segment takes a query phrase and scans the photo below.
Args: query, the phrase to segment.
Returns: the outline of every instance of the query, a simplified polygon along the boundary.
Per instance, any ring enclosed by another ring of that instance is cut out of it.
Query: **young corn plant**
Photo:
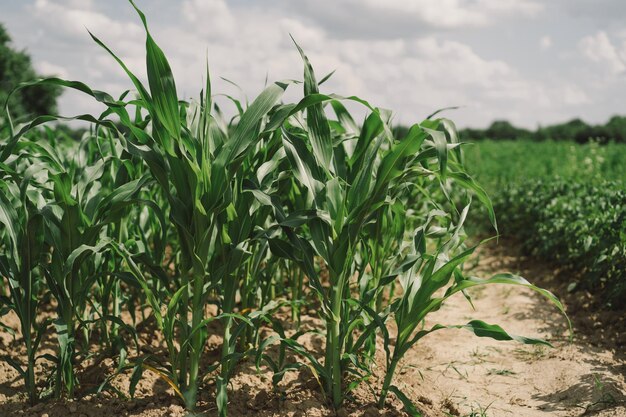
[[[307,357],[322,380],[325,392],[330,396],[334,407],[339,407],[345,397],[344,377],[361,345],[352,343],[356,330],[362,325],[361,308],[352,298],[350,284],[356,269],[358,248],[361,244],[363,227],[375,219],[379,209],[385,205],[397,184],[396,180],[409,170],[416,161],[445,157],[446,145],[420,150],[429,133],[416,125],[402,142],[392,139],[385,113],[356,98],[350,98],[366,105],[371,111],[357,135],[336,127],[342,124],[328,122],[323,106],[323,102],[331,102],[339,120],[352,120],[349,114],[333,97],[320,94],[312,67],[303,52],[299,49],[305,64],[304,81],[305,96],[301,104],[293,109],[292,116],[282,125],[283,144],[293,175],[302,194],[307,195],[308,207],[304,210],[295,210],[283,219],[278,216],[279,224],[286,229],[306,225],[307,236],[290,238],[293,253],[302,253],[301,264],[321,304],[321,315],[325,323],[327,339],[324,363],[320,363],[293,340],[285,341],[291,348]],[[314,255],[323,260],[329,275],[329,287],[324,286],[314,267]],[[296,111],[306,109],[306,116]]]
[[[108,234],[112,232],[111,225],[118,223],[126,213],[129,206],[141,202],[136,196],[149,179],[145,176],[116,186],[105,178],[104,173],[116,168],[117,159],[112,155],[100,155],[90,160],[79,151],[72,156],[61,155],[46,140],[24,136],[41,124],[59,119],[55,116],[42,116],[16,130],[10,125],[11,136],[2,149],[0,159],[9,162],[16,160],[26,161],[30,168],[38,170],[38,184],[37,203],[43,224],[41,229],[46,261],[39,265],[48,290],[56,302],[57,318],[53,321],[56,331],[58,352],[56,356],[46,354],[45,358],[55,362],[54,395],[73,397],[78,382],[75,373],[75,362],[80,352],[86,352],[89,346],[89,336],[93,323],[107,321],[123,326],[119,317],[104,314],[100,310],[98,319],[94,319],[95,311],[90,295],[94,285],[101,277],[119,272],[107,270],[109,265],[101,258],[110,248]],[[27,83],[17,88],[27,88],[36,83]],[[108,128],[117,131],[112,123],[108,123]],[[97,133],[91,140],[100,140]]]
[[[475,286],[493,284],[508,284],[524,286],[537,292],[546,298],[564,313],[563,307],[556,297],[549,292],[533,285],[521,277],[509,274],[499,274],[487,279],[464,276],[462,265],[474,252],[477,246],[465,248],[459,236],[464,218],[467,213],[467,206],[457,224],[453,224],[449,219],[436,219],[446,213],[439,211],[432,211],[422,226],[418,228],[407,245],[410,249],[404,265],[409,267],[397,274],[403,293],[397,298],[389,301],[388,307],[377,318],[376,323],[386,322],[391,315],[395,323],[397,330],[394,343],[390,343],[391,336],[385,327],[381,326],[386,355],[386,372],[379,399],[379,406],[383,407],[389,392],[393,392],[404,404],[407,411],[411,414],[420,415],[414,413],[415,407],[399,388],[392,384],[397,366],[407,351],[425,336],[435,331],[450,328],[460,328],[468,330],[480,337],[488,337],[502,341],[511,340],[526,344],[536,344],[551,345],[544,340],[513,335],[508,333],[498,325],[489,324],[478,320],[473,320],[463,325],[445,325],[437,324],[425,329],[424,322],[428,314],[438,310],[444,302],[457,293],[462,293],[471,302],[465,290]],[[447,231],[442,236],[441,225],[446,225]],[[393,344],[393,351],[388,347]]]
[[[241,331],[235,321],[250,323],[235,311],[235,302],[240,282],[238,272],[251,254],[249,241],[254,229],[250,216],[253,194],[243,193],[243,183],[248,175],[244,160],[270,132],[263,132],[260,127],[287,87],[286,83],[272,83],[243,111],[231,132],[223,130],[212,113],[211,86],[208,71],[206,87],[196,105],[180,102],[169,63],[149,32],[145,16],[132,2],[146,29],[146,60],[149,89],[142,83],[109,48],[93,35],[93,39],[117,61],[132,81],[138,93],[137,99],[127,101],[115,100],[108,94],[92,90],[82,83],[53,79],[39,82],[74,88],[87,94],[109,107],[103,116],[116,115],[129,134],[121,139],[126,153],[144,161],[167,203],[170,223],[176,231],[180,254],[177,270],[180,275],[179,285],[157,293],[136,265],[132,268],[134,278],[144,291],[166,341],[169,353],[169,370],[161,375],[173,383],[188,409],[195,408],[201,375],[200,366],[207,337],[206,325],[213,320],[221,320],[224,328],[223,351],[217,383],[217,403],[220,415],[226,415],[228,379],[235,363],[236,340]],[[215,293],[220,310],[217,317],[208,317],[205,307]],[[137,107],[136,118],[131,118],[127,109],[130,105]],[[101,125],[103,120],[91,119]]]
[[[43,218],[35,196],[38,190],[30,185],[30,180],[36,173],[36,169],[27,169],[26,174],[21,180],[17,180],[16,172],[3,165],[0,180],[0,223],[4,229],[0,236],[0,248],[4,249],[0,257],[0,279],[5,276],[7,282],[2,282],[2,286],[7,285],[8,294],[0,294],[0,306],[14,311],[18,318],[20,325],[19,329],[26,349],[26,362],[23,366],[13,358],[9,357],[2,358],[15,368],[23,379],[29,400],[32,404],[39,398],[35,370],[36,363],[40,358],[37,354],[41,339],[50,323],[47,319],[38,322],[37,317],[39,310],[40,297],[43,291],[43,282],[40,265],[45,252],[43,237]]]
[[[449,328],[461,328],[469,330],[479,337],[488,337],[498,340],[513,340],[527,344],[550,344],[544,340],[512,335],[500,327],[476,320],[463,325],[445,325],[437,324],[428,329],[424,329],[424,322],[429,313],[436,311],[454,294],[461,293],[472,303],[465,290],[477,285],[500,284],[522,285],[542,295],[564,313],[563,306],[553,294],[531,284],[523,278],[509,274],[499,274],[489,279],[466,277],[463,272],[463,263],[471,257],[478,245],[466,248],[463,226],[471,205],[471,197],[475,196],[483,203],[496,230],[495,216],[490,200],[482,188],[464,171],[461,153],[453,123],[446,119],[426,120],[419,127],[429,133],[434,148],[445,138],[448,150],[445,165],[440,164],[442,160],[421,160],[416,170],[409,170],[399,179],[408,187],[400,188],[410,192],[404,194],[412,204],[426,203],[430,208],[419,210],[407,223],[415,226],[407,237],[399,237],[395,247],[383,245],[378,256],[382,259],[392,259],[395,271],[387,274],[384,279],[391,285],[398,279],[402,290],[398,297],[390,296],[385,307],[376,309],[377,316],[371,318],[372,324],[365,327],[364,335],[368,335],[377,325],[382,335],[387,359],[387,366],[378,405],[382,408],[390,390],[404,403],[406,412],[417,415],[414,406],[407,397],[392,383],[396,368],[405,353],[423,337],[434,331]],[[389,348],[390,337],[387,327],[383,325],[391,316],[395,322],[397,332],[392,353]],[[377,226],[384,230],[381,235],[376,228],[374,237],[392,234],[400,226],[378,221]],[[464,207],[460,212],[455,208],[459,201],[465,201]],[[423,153],[434,150],[427,144]],[[368,309],[368,314],[374,314],[374,309]]]
[[[385,297],[389,299],[393,298],[396,288],[396,270],[401,267],[401,263],[404,259],[401,255],[404,249],[405,231],[410,225],[408,224],[413,214],[411,210],[407,210],[408,201],[399,195],[391,197],[372,215],[371,220],[363,229],[362,238],[357,255],[356,280],[359,291],[359,302],[363,307],[361,314],[363,322],[361,327],[367,328],[373,325],[374,317],[382,313]],[[364,356],[370,361],[375,359],[377,335],[376,331],[368,331],[366,340],[359,337],[359,341],[364,340]]]

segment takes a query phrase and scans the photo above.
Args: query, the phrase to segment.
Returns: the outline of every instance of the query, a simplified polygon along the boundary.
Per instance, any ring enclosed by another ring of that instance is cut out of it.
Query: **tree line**
[[[626,142],[626,116],[614,115],[604,124],[591,125],[578,118],[563,123],[545,126],[539,126],[536,130],[531,130],[517,127],[505,120],[494,121],[490,126],[485,129],[466,128],[460,131],[460,138],[467,141],[488,139],[495,140],[532,140],[541,141],[545,140],[564,141],[574,141],[578,143],[585,143],[593,140],[600,143],[615,142]]]

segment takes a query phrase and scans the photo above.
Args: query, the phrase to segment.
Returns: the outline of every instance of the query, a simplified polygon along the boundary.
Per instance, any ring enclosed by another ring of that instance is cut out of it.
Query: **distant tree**
[[[587,142],[592,131],[590,126],[579,118],[576,118],[564,123],[549,126],[545,128],[547,137],[550,139],[557,141],[572,140]]]
[[[486,139],[497,140],[510,140],[529,139],[537,141],[551,140],[558,141],[574,141],[580,143],[585,143],[592,140],[600,143],[615,142],[626,143],[626,116],[617,115],[610,118],[606,124],[590,125],[578,118],[559,124],[544,126],[540,126],[534,131],[514,127],[509,121],[499,120],[495,121],[486,129],[466,128],[459,131],[460,136],[463,141],[474,141]]]
[[[617,142],[626,142],[626,116],[617,116],[612,116],[606,125],[608,135],[610,140]]]
[[[532,139],[536,141],[543,141],[549,139],[548,132],[547,134],[546,128],[540,125],[537,129],[532,136]]]
[[[531,136],[531,132],[525,129],[521,129],[514,126],[509,122],[504,120],[495,120],[489,127],[485,132],[486,137],[491,139],[498,140],[513,140],[530,137]]]
[[[467,141],[474,141],[479,140],[486,139],[485,132],[485,130],[481,129],[466,128],[460,131],[460,136],[462,140]]]
[[[21,82],[29,81],[39,78],[32,66],[31,57],[24,51],[18,51],[12,48],[11,39],[4,26],[0,22],[0,107],[0,120],[5,115],[4,105],[11,90]],[[56,113],[56,101],[61,92],[60,88],[53,86],[34,86],[19,91],[10,98],[9,105],[11,117],[15,120],[22,120],[44,114]]]

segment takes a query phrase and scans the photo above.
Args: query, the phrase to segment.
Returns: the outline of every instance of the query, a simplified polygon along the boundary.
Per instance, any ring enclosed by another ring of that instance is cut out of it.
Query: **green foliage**
[[[507,284],[531,287],[563,311],[556,297],[517,276],[502,273],[486,280],[464,274],[463,265],[476,249],[465,245],[464,222],[475,198],[485,209],[494,228],[495,216],[489,197],[465,170],[461,148],[453,122],[432,116],[395,135],[389,124],[390,114],[361,99],[320,93],[313,67],[297,44],[304,66],[303,97],[296,103],[281,102],[284,91],[294,82],[273,82],[247,106],[232,98],[238,116],[227,122],[213,99],[209,74],[197,100],[180,100],[169,62],[149,32],[144,14],[136,10],[145,27],[147,87],[94,34],[92,38],[116,60],[136,90],[136,96],[125,91],[118,99],[79,82],[52,78],[20,84],[13,94],[39,87],[70,88],[86,94],[108,108],[101,116],[82,115],[75,118],[93,125],[80,142],[44,126],[60,117],[43,115],[25,124],[8,123],[9,136],[0,140],[0,279],[0,314],[13,310],[20,318],[20,329],[29,354],[26,366],[6,357],[25,380],[31,400],[48,395],[73,397],[80,382],[75,372],[78,361],[92,353],[89,341],[102,340],[98,354],[117,358],[117,373],[132,370],[129,393],[132,397],[145,369],[155,372],[172,387],[191,411],[196,405],[199,386],[213,379],[218,414],[227,415],[229,380],[242,358],[253,358],[271,368],[277,385],[287,372],[307,366],[321,382],[321,387],[334,407],[339,407],[352,389],[372,375],[377,340],[384,339],[386,375],[378,400],[382,408],[389,392],[396,394],[410,413],[418,413],[410,399],[392,384],[395,370],[406,352],[426,334],[449,328],[463,328],[477,336],[529,344],[548,344],[542,340],[513,335],[496,325],[474,320],[464,324],[423,328],[424,319],[451,297],[477,285]],[[326,351],[321,355],[299,344],[299,306],[314,303],[324,324]],[[38,299],[52,298],[56,307],[50,328],[57,338],[56,354],[37,356],[38,338],[48,328],[37,321]],[[167,346],[165,355],[142,355],[135,328],[150,315]],[[219,360],[209,363],[206,346],[212,322],[219,323],[222,343]],[[51,363],[50,390],[39,389],[43,376],[34,373],[37,358]],[[344,101],[357,102],[368,111],[363,123],[358,124],[343,105]],[[277,319],[276,310],[289,306],[294,324]],[[278,359],[266,353],[271,344],[279,349]],[[287,363],[286,350],[294,352],[295,363]],[[102,382],[100,389],[107,388],[115,373]],[[267,327],[275,330],[270,336],[261,337]],[[286,324],[297,329],[286,333]]]
[[[39,303],[37,298],[42,284],[40,263],[44,253],[43,236],[43,217],[41,211],[29,199],[24,188],[24,183],[7,182],[8,176],[4,171],[0,181],[0,223],[5,231],[0,242],[8,250],[0,256],[0,275],[8,278],[8,295],[0,294],[4,298],[0,303],[13,310],[17,313],[27,352],[26,369],[20,364],[9,358],[8,363],[16,369],[25,382],[26,390],[30,401],[34,402],[37,398],[36,391],[35,368],[37,360],[36,355],[41,338],[49,323],[45,321],[38,323],[37,318]]]
[[[553,141],[537,142],[525,140],[515,141],[502,141],[484,140],[464,147],[468,169],[487,189],[491,194],[496,195],[503,186],[526,179],[559,179],[564,181],[595,182],[606,180],[618,181],[626,184],[626,145],[612,143],[602,146],[594,142],[581,145],[570,142],[557,142]]]
[[[30,57],[26,52],[14,50],[11,46],[11,39],[4,26],[0,23],[0,107],[0,127],[4,118],[4,105],[10,92],[21,83],[39,78],[33,69]],[[56,110],[56,101],[61,92],[60,87],[47,85],[39,85],[30,89],[22,90],[13,95],[9,103],[11,110],[11,116],[19,120],[23,120],[27,118],[47,114],[54,114]]]
[[[465,129],[460,132],[461,137],[465,140],[479,140],[483,139],[500,140],[511,140],[522,139],[531,137],[532,133],[528,130],[515,127],[510,122],[503,120],[496,120],[486,129],[475,129],[469,128]]]
[[[487,188],[494,197],[495,208],[499,214],[500,228],[503,235],[516,237],[530,253],[569,267],[581,281],[579,286],[604,293],[606,301],[618,307],[620,298],[626,295],[625,251],[626,235],[624,188],[626,181],[626,145],[611,143],[602,146],[594,142],[580,145],[570,142],[495,141],[485,140],[466,147],[466,160],[471,171]]]
[[[596,184],[533,180],[512,184],[498,192],[495,202],[505,234],[515,236],[529,253],[557,262],[575,272],[581,280],[580,285],[596,293],[603,293],[607,302],[617,307],[626,296],[626,193],[621,184],[606,182]]]

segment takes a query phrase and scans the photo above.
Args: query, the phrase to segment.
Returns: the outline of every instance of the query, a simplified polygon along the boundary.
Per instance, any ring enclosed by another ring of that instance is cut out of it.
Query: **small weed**
[[[488,417],[487,410],[491,407],[492,403],[491,402],[488,406],[483,408],[480,404],[478,404],[478,408],[476,409],[472,406],[471,410],[467,417]]]
[[[534,346],[529,349],[519,348],[514,350],[514,352],[519,359],[527,361],[534,361],[539,360],[545,357],[546,355],[545,349],[541,346]]]
[[[590,413],[608,409],[617,405],[617,400],[610,392],[606,392],[605,385],[597,374],[593,374],[594,382],[594,394],[599,394],[598,399],[589,403],[586,405],[580,405],[579,407],[585,409],[583,415]]]
[[[473,360],[474,364],[477,364],[486,362],[486,358],[490,355],[487,352],[481,351],[477,348],[475,348],[471,353],[470,351],[470,356]]]
[[[499,369],[491,368],[487,373],[487,375],[494,375],[507,376],[516,375],[516,372],[506,369]]]

